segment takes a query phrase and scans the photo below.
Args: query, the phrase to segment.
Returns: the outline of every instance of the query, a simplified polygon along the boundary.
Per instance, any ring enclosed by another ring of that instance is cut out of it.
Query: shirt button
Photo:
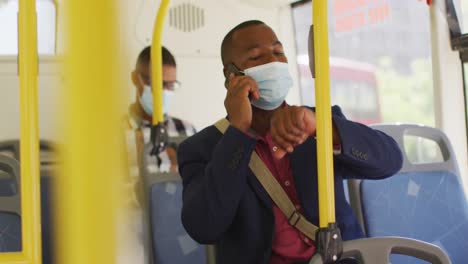
[[[305,236],[304,241],[305,243],[309,243],[309,239],[306,237]]]
[[[288,181],[286,181],[284,182],[285,186],[290,186],[290,182]]]
[[[298,210],[302,207],[300,205],[295,205],[296,210]]]

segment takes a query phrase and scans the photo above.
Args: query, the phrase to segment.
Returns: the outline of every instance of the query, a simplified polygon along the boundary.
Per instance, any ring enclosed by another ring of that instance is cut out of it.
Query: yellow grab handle
[[[315,67],[316,75],[315,86],[316,100],[317,152],[318,174],[319,210],[320,227],[325,228],[330,223],[335,223],[335,206],[334,183],[333,158],[331,106],[330,101],[329,55],[328,36],[328,13],[326,0],[315,0],[313,4],[314,45]]]
[[[161,51],[162,47],[161,41],[163,28],[169,5],[170,0],[162,0],[158,11],[157,16],[154,27],[153,37],[151,51],[152,75],[153,112],[152,123],[154,125],[164,121],[163,111],[162,106],[162,93],[163,89],[162,84],[162,55]]]

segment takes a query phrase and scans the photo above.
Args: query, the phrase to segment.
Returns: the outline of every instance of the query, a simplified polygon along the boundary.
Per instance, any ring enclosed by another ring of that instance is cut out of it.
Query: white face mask
[[[257,82],[259,90],[260,96],[259,100],[252,100],[251,104],[258,108],[265,110],[273,110],[281,106],[289,92],[290,89],[293,85],[293,81],[289,71],[287,63],[279,62],[273,62],[249,68],[244,70],[245,75],[252,77]]]
[[[170,90],[163,90],[163,113],[166,114],[169,112],[171,104],[172,104],[175,92]]]
[[[152,115],[153,113],[153,99],[152,90],[151,86],[145,85],[143,91],[142,95],[139,98],[140,105],[141,105],[143,109],[148,115]],[[167,90],[163,90],[163,114],[167,114],[171,103],[173,98],[174,92],[172,91]]]

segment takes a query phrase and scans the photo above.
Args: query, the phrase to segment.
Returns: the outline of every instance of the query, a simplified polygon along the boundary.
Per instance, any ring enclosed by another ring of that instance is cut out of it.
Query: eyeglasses
[[[173,91],[178,89],[181,87],[181,83],[179,81],[175,80],[176,81],[164,81],[162,82],[163,88],[169,90]],[[149,85],[151,85],[152,81],[150,76],[142,74],[140,74],[140,76],[144,84]]]
[[[179,81],[175,80],[176,81],[163,81],[163,88],[167,89],[168,90],[175,91],[173,90],[178,90],[180,88],[181,84]]]

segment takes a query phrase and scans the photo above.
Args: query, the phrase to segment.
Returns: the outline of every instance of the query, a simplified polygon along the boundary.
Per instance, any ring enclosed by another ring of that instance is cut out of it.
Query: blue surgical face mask
[[[152,115],[153,113],[153,99],[152,90],[151,86],[145,85],[143,91],[142,95],[139,98],[140,105],[141,105],[143,109],[148,115]],[[167,90],[163,90],[163,113],[166,114],[168,113],[169,107],[173,97],[174,92],[172,91]]]
[[[172,103],[174,95],[174,91],[168,90],[163,90],[163,113],[166,114],[167,114]]]
[[[257,82],[259,90],[260,96],[259,100],[252,100],[251,104],[258,108],[265,110],[273,110],[281,106],[289,92],[290,89],[293,85],[293,81],[289,71],[287,63],[279,62],[272,62],[243,70],[244,74],[253,78]]]

